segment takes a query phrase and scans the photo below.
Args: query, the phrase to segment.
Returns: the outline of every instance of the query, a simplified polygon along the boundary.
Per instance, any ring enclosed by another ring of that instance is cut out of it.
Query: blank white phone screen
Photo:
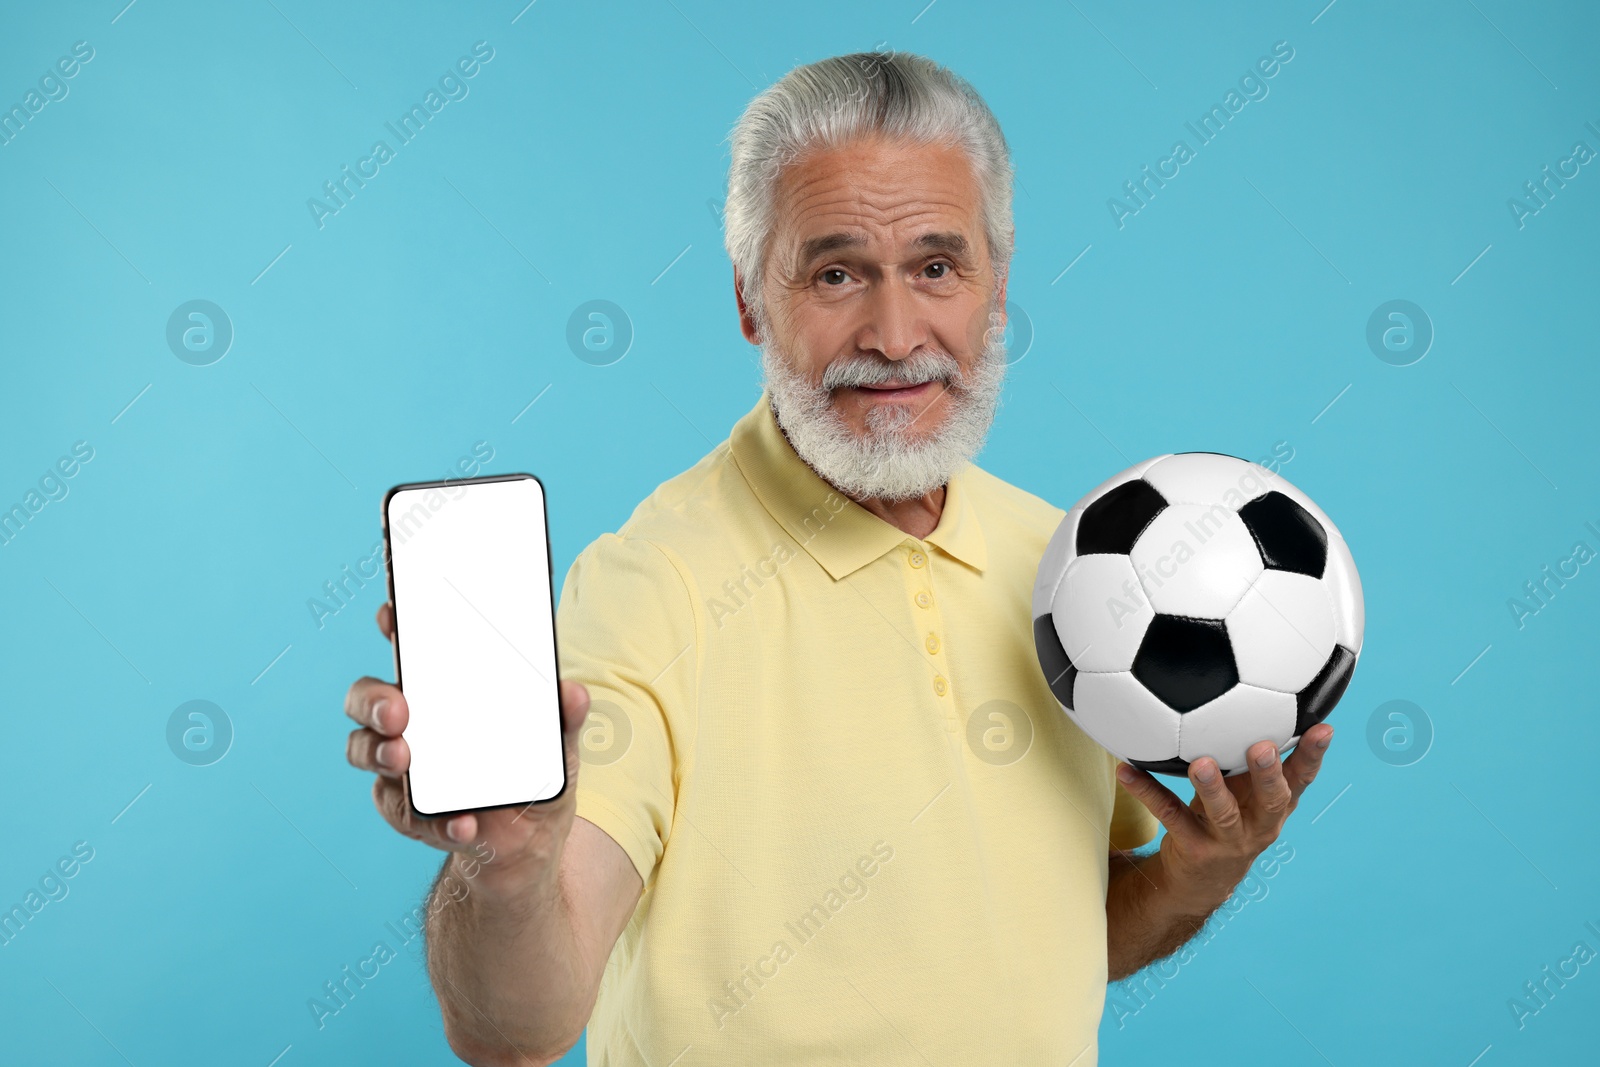
[[[560,724],[544,493],[539,482],[527,476],[502,480],[400,490],[390,495],[387,507],[400,682],[411,715],[404,734],[411,750],[410,783],[412,804],[427,815],[550,799],[564,789],[565,771]]]

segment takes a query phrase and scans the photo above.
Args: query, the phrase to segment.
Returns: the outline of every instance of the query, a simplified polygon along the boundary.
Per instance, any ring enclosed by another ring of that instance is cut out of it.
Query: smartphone
[[[564,793],[566,776],[560,719],[550,547],[544,486],[530,473],[404,484],[389,489],[382,506],[390,598],[395,616],[394,650],[397,685],[406,697],[410,715],[404,734],[412,754],[406,784],[410,806],[421,817],[437,817],[490,808],[546,802]]]

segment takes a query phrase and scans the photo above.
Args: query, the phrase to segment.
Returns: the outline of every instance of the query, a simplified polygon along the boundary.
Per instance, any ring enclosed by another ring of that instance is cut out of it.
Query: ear
[[[753,315],[744,297],[742,279],[739,270],[735,267],[734,276],[734,285],[736,301],[739,316],[741,332],[747,342],[753,345],[760,345],[760,340]]]
[[[997,292],[998,300],[1002,313],[1005,314],[1005,306],[1008,282],[1009,280],[1009,268],[999,277]],[[1014,245],[1014,227],[1010,234]]]
[[[1009,321],[1009,310],[1006,303],[1009,271],[999,277],[996,287],[996,306],[999,319],[998,327],[1004,331]],[[985,342],[987,339],[987,334],[985,334]]]

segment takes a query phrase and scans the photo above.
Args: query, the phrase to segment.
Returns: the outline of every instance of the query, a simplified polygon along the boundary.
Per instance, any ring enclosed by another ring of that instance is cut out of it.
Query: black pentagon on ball
[[[1312,726],[1323,721],[1344,693],[1352,676],[1356,660],[1355,654],[1342,646],[1336,645],[1328,660],[1312,681],[1297,696],[1297,719],[1294,734],[1301,735]]]
[[[1112,489],[1086,508],[1080,519],[1077,531],[1076,550],[1079,555],[1106,553],[1128,554],[1141,533],[1167,505],[1165,498],[1149,483],[1140,478]]]
[[[1125,760],[1131,765],[1153,773],[1163,774],[1186,778],[1191,761],[1178,757],[1155,761]],[[1233,768],[1224,767],[1219,764],[1219,770],[1226,776]]]
[[[1063,648],[1053,622],[1053,615],[1047,612],[1034,620],[1033,628],[1037,657],[1048,685],[1058,701],[1065,707],[1071,709],[1074,681],[1078,672]]]
[[[1320,579],[1324,572],[1327,554],[1327,534],[1320,522],[1290,497],[1280,492],[1272,491],[1240,507],[1239,514],[1253,538],[1267,568],[1304,574]]]
[[[1153,618],[1141,642],[1131,672],[1148,690],[1166,705],[1181,713],[1201,706],[1225,693],[1238,683],[1239,678],[1227,631],[1222,621],[1190,618],[1157,613]]]
[[[1169,759],[1149,761],[1135,760],[1125,760],[1131,765],[1149,772],[1182,777],[1186,777],[1189,761],[1178,757]]]

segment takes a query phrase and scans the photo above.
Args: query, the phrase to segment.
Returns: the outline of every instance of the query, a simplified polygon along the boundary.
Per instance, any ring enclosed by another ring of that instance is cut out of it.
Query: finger
[[[1170,790],[1160,783],[1148,772],[1127,764],[1119,764],[1117,774],[1124,787],[1151,812],[1170,834],[1181,837],[1201,832],[1198,822],[1193,812]]]
[[[381,633],[388,639],[392,641],[394,638],[395,628],[393,607],[391,603],[385,602],[377,608],[376,621]]]
[[[374,803],[380,814],[393,828],[406,836],[437,847],[444,847],[437,839],[438,828],[434,823],[416,818],[410,808],[405,793],[403,780],[379,776],[374,778],[373,795]]]
[[[560,703],[564,732],[576,732],[587,716],[591,700],[587,688],[582,683],[562,680],[559,686]]]
[[[1239,833],[1243,821],[1239,806],[1232,791],[1226,783],[1216,760],[1210,757],[1201,757],[1190,764],[1189,776],[1203,807],[1208,823],[1223,836],[1231,837]]]
[[[347,759],[355,768],[397,778],[409,769],[409,746],[403,737],[388,737],[368,728],[352,731],[347,742]]]
[[[562,680],[558,688],[564,753],[569,768],[575,767],[578,755],[581,728],[587,717],[591,701],[586,687],[580,683]]]
[[[469,813],[452,817],[444,821],[443,834],[456,846],[471,844],[476,838],[478,831],[478,820],[475,814]]]
[[[1294,751],[1285,762],[1284,773],[1290,789],[1292,798],[1297,801],[1320,771],[1323,759],[1334,732],[1332,727],[1324,723],[1312,727],[1302,736]]]
[[[1257,825],[1276,832],[1283,818],[1287,816],[1293,801],[1276,745],[1267,739],[1253,745],[1246,751],[1251,783],[1251,801],[1248,810]]]
[[[373,799],[380,813],[391,826],[404,835],[444,851],[460,851],[468,848],[476,831],[477,820],[472,815],[456,816],[449,819],[424,819],[415,815],[405,794],[403,780],[381,776],[374,779]],[[464,824],[470,831],[465,842],[447,835],[447,831],[453,822],[459,831]]]
[[[562,791],[569,797],[576,793],[569,785],[579,772],[581,761],[581,729],[587,718],[591,702],[587,688],[580,683],[562,680],[558,686],[565,774],[569,786]],[[576,799],[558,801],[559,804],[574,804]]]
[[[358,723],[391,737],[400,735],[408,724],[409,715],[403,694],[394,686],[375,678],[363,677],[353,684],[347,692],[344,706],[347,716]]]

